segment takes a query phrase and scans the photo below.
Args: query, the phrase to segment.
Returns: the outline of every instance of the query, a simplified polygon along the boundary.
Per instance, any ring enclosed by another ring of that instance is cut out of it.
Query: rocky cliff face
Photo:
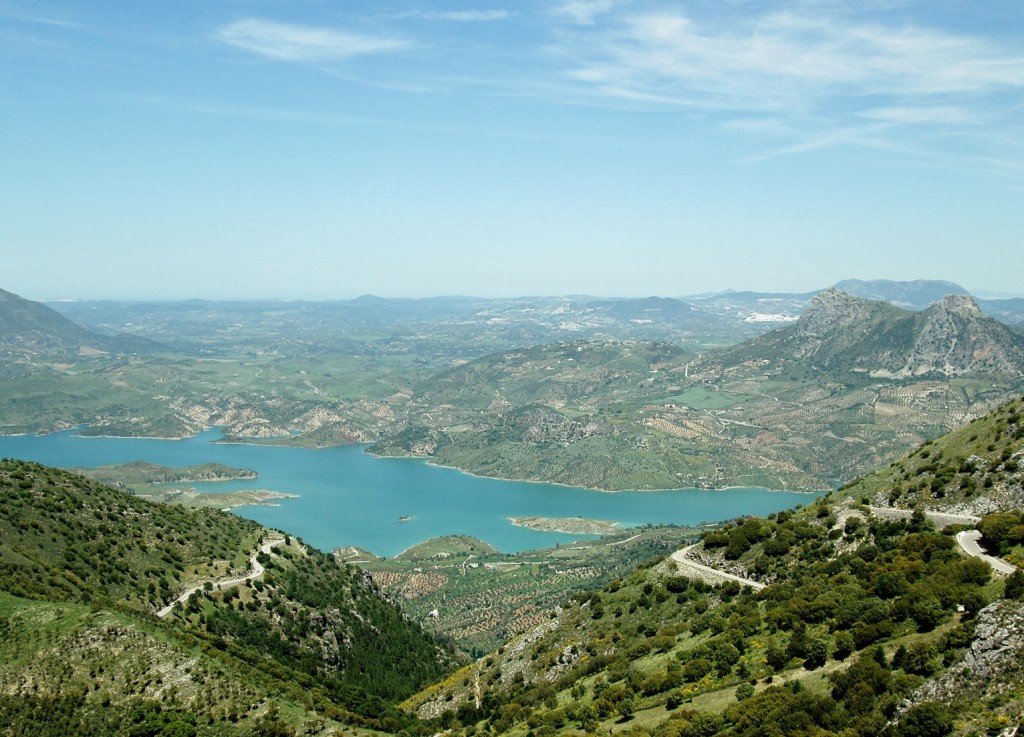
[[[969,649],[962,661],[921,686],[905,706],[931,700],[953,703],[962,699],[990,698],[1013,689],[1019,684],[1024,673],[1024,602],[1000,600],[979,611],[974,638]]]
[[[837,334],[853,331],[863,331],[870,321],[872,314],[872,302],[856,297],[836,288],[830,288],[824,290],[813,298],[798,320],[795,330],[798,336],[809,343],[825,340]]]
[[[948,295],[923,312],[909,312],[885,303],[862,299],[833,288],[819,293],[811,302],[795,326],[790,350],[794,357],[820,366],[845,367],[879,378],[901,379],[929,375],[952,377],[975,375],[1024,376],[1024,337],[983,314],[971,295]]]
[[[985,317],[972,297],[968,295],[949,295],[922,313],[922,325],[899,373],[905,376],[939,373],[948,376],[959,376],[971,374],[991,374],[1020,375],[1024,366],[1024,347],[1021,340],[1003,325],[992,319]]]

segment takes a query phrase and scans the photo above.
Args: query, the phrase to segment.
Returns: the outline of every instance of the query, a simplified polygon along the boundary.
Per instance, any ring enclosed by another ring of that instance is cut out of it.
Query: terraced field
[[[455,641],[464,650],[476,656],[492,650],[511,637],[542,623],[573,593],[605,586],[610,580],[626,577],[643,561],[667,555],[698,534],[695,529],[676,527],[646,527],[627,529],[597,540],[516,554],[503,554],[473,538],[451,537],[432,540],[408,550],[393,559],[364,560],[357,564],[369,571],[378,587],[401,603],[402,608],[428,628]]]

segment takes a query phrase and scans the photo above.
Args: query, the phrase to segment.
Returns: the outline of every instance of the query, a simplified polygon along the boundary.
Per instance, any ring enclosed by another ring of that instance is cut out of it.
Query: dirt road
[[[257,561],[260,553],[269,554],[273,548],[284,544],[284,539],[274,539],[264,542],[250,558],[250,569],[244,576],[236,578],[219,580],[213,579],[188,588],[168,605],[155,613],[160,618],[165,618],[173,609],[176,604],[185,602],[193,593],[204,589],[207,583],[222,591],[239,585],[245,582],[257,579],[263,575],[265,568]]]

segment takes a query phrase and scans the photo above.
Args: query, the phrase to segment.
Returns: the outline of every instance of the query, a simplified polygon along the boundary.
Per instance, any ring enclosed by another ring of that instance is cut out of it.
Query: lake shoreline
[[[714,492],[742,489],[758,489],[771,492],[803,494],[813,496],[828,492],[833,489],[777,489],[755,486],[729,485],[718,487],[674,487],[643,489],[606,489],[598,487],[576,485],[555,481],[484,475],[475,473],[463,468],[438,463],[433,456],[422,456],[410,454],[380,455],[368,451],[374,443],[341,443],[330,445],[306,446],[272,441],[286,436],[274,436],[266,442],[255,442],[243,439],[227,439],[219,438],[207,441],[213,445],[262,447],[297,448],[313,451],[345,447],[364,446],[364,454],[377,459],[399,459],[418,460],[435,467],[459,472],[475,478],[509,482],[543,485],[585,490],[604,494],[681,492],[694,490]],[[224,429],[219,426],[210,426],[192,435],[169,437],[108,435],[82,435],[78,432],[73,436],[82,438],[172,441],[177,442],[191,440],[206,432]],[[0,437],[44,436],[68,431],[74,428],[42,433],[0,434]]]
[[[139,461],[174,467],[213,462],[257,472],[260,481],[234,480],[194,483],[196,491],[218,494],[207,501],[218,508],[228,507],[229,491],[276,490],[297,494],[302,498],[280,499],[280,506],[248,505],[232,511],[274,529],[286,530],[322,551],[352,545],[386,557],[429,539],[453,535],[471,536],[507,553],[569,543],[583,536],[511,525],[507,517],[564,519],[577,518],[618,521],[623,529],[647,524],[692,526],[745,516],[761,516],[808,503],[815,495],[750,488],[721,491],[694,489],[681,493],[622,492],[594,494],[594,490],[564,485],[494,479],[412,458],[388,458],[365,453],[365,444],[351,444],[316,450],[263,444],[231,444],[209,443],[220,434],[214,430],[189,440],[139,442],[138,438],[92,438],[94,442],[83,442],[74,430],[42,436],[0,438],[0,455],[60,467],[93,467]]]

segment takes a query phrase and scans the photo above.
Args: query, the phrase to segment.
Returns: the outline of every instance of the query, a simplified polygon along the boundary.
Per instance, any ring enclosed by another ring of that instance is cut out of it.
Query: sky
[[[563,295],[674,296],[729,289],[804,293],[846,279],[944,279],[979,293],[1024,294],[1024,4],[1017,0],[848,0],[649,2],[645,0],[583,0],[373,3],[338,0],[0,0],[0,288],[31,299],[343,299],[370,293],[386,297]]]

